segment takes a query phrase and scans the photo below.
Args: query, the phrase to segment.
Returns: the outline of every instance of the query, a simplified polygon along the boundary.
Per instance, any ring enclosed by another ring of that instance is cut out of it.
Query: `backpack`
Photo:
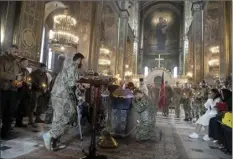
[[[222,123],[227,126],[231,128],[232,128],[232,113],[230,112],[226,112],[223,117],[222,119]]]

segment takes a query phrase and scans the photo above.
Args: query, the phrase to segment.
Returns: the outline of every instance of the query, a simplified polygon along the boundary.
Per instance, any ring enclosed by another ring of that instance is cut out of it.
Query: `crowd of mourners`
[[[213,142],[218,144],[223,151],[231,153],[232,149],[232,92],[230,88],[227,88],[227,86],[222,85],[221,86],[219,81],[217,79],[216,85],[211,87],[210,86],[207,90],[208,94],[207,99],[204,104],[203,107],[205,110],[200,117],[197,118],[195,132],[189,135],[189,137],[195,139],[199,138],[202,127],[204,127],[205,131],[205,134],[202,139],[205,141],[209,141],[212,140]]]
[[[36,127],[35,123],[44,123],[45,121],[41,119],[41,115],[46,111],[51,100],[53,117],[52,128],[50,131],[43,135],[44,142],[47,149],[51,151],[51,145],[52,139],[57,142],[65,132],[70,121],[75,112],[73,108],[76,102],[73,98],[76,81],[78,77],[78,71],[81,67],[84,56],[79,53],[75,54],[73,58],[73,62],[67,67],[62,70],[58,75],[51,76],[48,72],[45,64],[41,63],[30,73],[27,68],[30,60],[24,58],[20,58],[20,51],[17,46],[13,45],[0,56],[0,79],[1,139],[10,139],[16,137],[12,123],[15,123],[14,127],[25,127],[29,126]],[[180,119],[180,112],[182,105],[185,113],[185,121],[189,121],[196,122],[196,130],[188,136],[195,139],[199,138],[202,127],[206,128],[203,140],[207,141],[212,140],[220,145],[224,151],[232,151],[232,123],[231,118],[232,114],[232,102],[231,79],[228,79],[224,84],[217,79],[214,85],[210,86],[203,80],[199,85],[195,85],[186,83],[182,86],[177,82],[175,86],[170,86],[166,80],[165,85],[165,104],[161,109],[164,116],[168,116],[171,108],[175,108],[175,117]],[[146,85],[141,78],[140,83],[137,89],[131,81],[125,86],[134,93],[133,106],[138,114],[141,116],[136,130],[136,140],[149,140],[155,138],[155,116],[159,108],[158,104],[160,99],[160,84]],[[28,117],[28,123],[23,123],[23,117]],[[53,86],[55,82],[55,88]]]
[[[17,136],[14,130],[14,126],[17,127],[28,127],[26,126],[36,127],[36,123],[44,123],[44,120],[41,119],[41,115],[45,112],[48,106],[50,93],[55,77],[53,77],[47,72],[46,65],[42,63],[38,64],[37,68],[30,73],[27,68],[30,61],[26,58],[20,58],[21,52],[16,45],[12,45],[11,47],[0,56],[0,89],[1,127],[1,139],[9,139],[16,138]],[[27,123],[23,123],[23,116],[28,118]],[[13,122],[15,124],[13,127]]]
[[[182,107],[184,111],[185,115],[184,121],[190,121],[196,124],[195,132],[189,135],[190,138],[197,139],[199,138],[202,127],[206,128],[205,129],[205,134],[202,139],[205,141],[209,141],[211,140],[219,145],[221,149],[227,152],[231,152],[232,148],[232,97],[231,82],[231,78],[227,78],[225,82],[221,82],[220,80],[215,80],[215,83],[213,85],[209,85],[205,80],[201,81],[199,85],[195,85],[186,83],[182,86],[177,81],[175,86],[171,86],[165,81],[165,105],[159,109],[160,91],[160,84],[148,85],[146,86],[142,81],[140,84],[140,89],[145,95],[149,97],[148,99],[151,100],[156,110],[161,109],[164,116],[168,116],[171,109],[175,109],[175,117],[180,119],[180,111]]]

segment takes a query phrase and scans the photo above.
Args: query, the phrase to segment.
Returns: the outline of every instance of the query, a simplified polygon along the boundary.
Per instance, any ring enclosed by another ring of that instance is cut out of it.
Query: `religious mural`
[[[178,53],[179,49],[180,29],[180,20],[178,14],[176,13],[172,10],[164,7],[165,8],[160,8],[155,10],[152,14],[145,19],[145,23],[144,30],[145,34],[144,35],[144,44],[148,49],[146,50],[146,54],[150,54],[159,53],[159,54],[166,53]]]

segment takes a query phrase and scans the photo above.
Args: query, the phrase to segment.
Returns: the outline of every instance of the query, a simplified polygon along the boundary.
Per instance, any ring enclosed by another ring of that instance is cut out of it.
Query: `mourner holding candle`
[[[30,74],[30,77],[32,81],[32,87],[30,103],[29,121],[29,125],[33,125],[33,115],[35,107],[36,107],[36,116],[35,123],[42,123],[45,121],[41,120],[40,116],[45,110],[44,106],[45,107],[46,106],[43,101],[44,100],[46,100],[43,97],[47,91],[48,89],[48,78],[46,74],[46,65],[42,63],[41,63],[38,69],[34,71]]]
[[[26,116],[25,112],[28,112],[29,106],[29,102],[30,98],[29,95],[29,91],[31,83],[30,84],[31,80],[29,77],[29,72],[26,68],[28,65],[28,60],[25,58],[21,58],[19,62],[21,71],[22,73],[21,79],[22,85],[18,90],[18,106],[15,116],[16,114],[16,122],[15,126],[18,127],[26,127],[26,125],[22,123],[23,117],[25,114]]]
[[[49,150],[53,150],[59,148],[63,148],[66,146],[64,145],[59,145],[59,141],[61,136],[66,132],[69,127],[69,124],[73,124],[74,120],[76,120],[75,115],[76,117],[76,104],[77,104],[76,100],[75,91],[76,81],[78,80],[80,71],[82,66],[82,61],[85,57],[80,53],[76,53],[73,58],[73,62],[63,69],[58,75],[53,86],[51,94],[51,100],[52,106],[54,110],[53,118],[52,127],[50,131],[43,135],[43,139],[45,144],[45,147]],[[51,146],[52,141],[53,142],[53,146]]]
[[[0,81],[1,101],[1,110],[2,124],[1,135],[1,139],[10,139],[15,137],[15,134],[10,132],[11,128],[11,124],[13,120],[13,112],[17,105],[17,96],[18,82],[15,80],[20,79],[21,75],[21,73],[18,62],[16,57],[19,53],[19,49],[16,45],[12,45],[7,52],[6,52],[1,56],[0,57]]]

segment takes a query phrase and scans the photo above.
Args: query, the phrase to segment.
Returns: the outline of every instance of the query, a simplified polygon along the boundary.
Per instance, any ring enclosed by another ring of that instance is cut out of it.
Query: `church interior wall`
[[[215,66],[211,67],[208,63],[210,59],[211,60],[213,58],[217,58],[218,60],[220,59],[219,54],[219,52],[215,53],[212,53],[211,50],[212,47],[215,47],[219,46],[220,42],[219,40],[220,34],[219,29],[219,9],[220,9],[216,2],[210,2],[206,5],[208,5],[205,11],[204,12],[204,46],[205,64],[205,77],[212,76],[219,76],[219,66],[213,67]]]
[[[197,82],[203,79],[208,80],[206,81],[212,80],[217,78],[224,79],[230,74],[231,69],[229,68],[231,65],[231,60],[229,60],[231,55],[231,46],[229,45],[231,42],[231,19],[230,21],[231,6],[229,2],[223,1],[213,1],[197,4],[196,8],[193,15],[192,26],[191,26],[188,34],[189,40],[189,52],[186,63],[192,63],[193,69],[186,65],[186,76],[188,73],[193,75],[192,81]],[[200,40],[200,35],[197,34],[201,32],[200,26],[203,25],[203,41],[195,39],[199,37]],[[202,9],[198,9],[199,5],[204,5]],[[203,20],[200,19],[202,11],[203,13]],[[205,68],[197,72],[198,68]],[[200,50],[203,46],[203,50]],[[192,62],[192,58],[194,61]]]
[[[161,65],[165,67],[169,70],[172,70],[176,65],[180,69],[179,67],[184,67],[180,64],[183,62],[183,56],[179,54],[183,54],[183,26],[182,28],[183,22],[183,17],[180,13],[183,11],[183,7],[180,3],[172,2],[141,2],[143,8],[140,13],[141,32],[142,31],[140,39],[141,47],[143,56],[141,62],[143,63],[141,67],[144,68],[145,66],[154,67],[158,67],[158,62],[153,60],[158,57],[159,53],[164,58],[167,60],[161,61]],[[168,16],[168,14],[173,17],[168,17],[168,20],[172,20],[174,23],[168,30],[167,38],[165,48],[167,49],[157,49],[157,40],[155,36],[155,28],[151,27],[151,20],[153,20],[153,15],[158,17],[157,19],[162,16]],[[182,70],[178,71],[182,73]],[[173,31],[170,29],[174,29]]]
[[[105,49],[106,48],[109,49],[110,53],[110,58],[111,56],[110,62],[111,60],[111,64],[109,67],[109,71],[107,72],[111,72],[113,74],[115,74],[116,59],[117,51],[117,42],[118,36],[117,34],[118,18],[119,17],[118,12],[116,12],[112,9],[113,7],[111,3],[104,3],[102,16],[101,20],[103,24],[102,28],[101,43]]]

